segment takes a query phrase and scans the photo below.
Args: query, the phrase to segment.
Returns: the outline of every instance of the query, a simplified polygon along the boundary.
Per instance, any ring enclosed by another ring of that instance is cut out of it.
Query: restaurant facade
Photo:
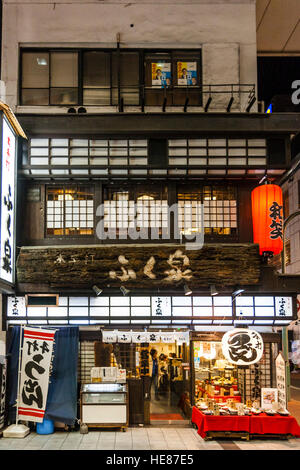
[[[13,50],[15,59],[1,75],[7,86],[7,99],[27,137],[20,146],[17,164],[16,280],[11,291],[3,291],[2,329],[7,334],[7,352],[17,359],[20,326],[75,333],[78,346],[74,348],[72,367],[76,381],[75,409],[68,413],[48,413],[48,418],[69,425],[105,425],[119,424],[124,430],[129,425],[190,421],[194,406],[208,399],[218,403],[246,403],[261,400],[261,389],[276,389],[275,359],[283,348],[282,332],[297,316],[297,276],[280,274],[267,262],[272,254],[262,250],[253,237],[252,191],[261,184],[275,185],[291,165],[290,136],[297,128],[296,118],[288,114],[266,114],[257,110],[256,94],[255,9],[252,1],[210,6],[207,1],[192,4],[187,20],[180,28],[185,41],[178,40],[178,34],[153,6],[141,4],[123,18],[121,33],[114,23],[118,6],[106,3],[90,7],[83,40],[79,43],[75,31],[83,5],[65,5],[58,1],[48,26],[47,41],[38,20],[48,7],[19,3],[17,15],[30,18],[36,28],[19,30],[11,43],[8,30],[4,35],[5,61]],[[91,417],[97,404],[92,396],[105,382],[121,385],[108,393],[119,393],[120,414],[109,401],[94,423]],[[229,361],[224,352],[223,337],[238,327],[246,337]],[[13,419],[12,406],[17,392],[12,392],[16,363],[10,362],[7,423]],[[92,27],[95,15],[105,11],[111,19],[110,32],[103,23],[103,32],[98,34]],[[211,26],[206,38],[190,25],[203,14]],[[153,349],[157,353],[159,368],[158,383],[151,386]],[[67,9],[73,23],[60,30],[61,13]],[[215,7],[224,15],[225,30],[220,31],[215,14]],[[175,20],[183,14],[182,5],[174,2]],[[4,19],[16,7],[9,2],[5,2]],[[159,15],[162,34],[158,44],[155,26]],[[240,12],[238,25],[231,16]],[[51,372],[58,383],[58,368]],[[61,410],[68,406],[61,401]]]

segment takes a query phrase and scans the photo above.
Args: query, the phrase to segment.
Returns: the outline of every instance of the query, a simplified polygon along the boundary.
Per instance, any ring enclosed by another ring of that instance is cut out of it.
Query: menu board
[[[278,391],[278,404],[280,408],[286,408],[287,406],[287,393],[286,386],[287,388],[286,371],[286,363],[283,354],[280,352],[277,357],[275,362],[276,368],[276,384]]]

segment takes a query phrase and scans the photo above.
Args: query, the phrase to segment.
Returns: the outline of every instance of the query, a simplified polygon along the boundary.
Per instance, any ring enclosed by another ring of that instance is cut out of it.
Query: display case
[[[128,424],[128,391],[127,384],[115,383],[92,383],[88,384],[83,384],[81,388],[80,401],[80,426],[81,432],[86,427],[119,427],[124,431],[126,431]]]

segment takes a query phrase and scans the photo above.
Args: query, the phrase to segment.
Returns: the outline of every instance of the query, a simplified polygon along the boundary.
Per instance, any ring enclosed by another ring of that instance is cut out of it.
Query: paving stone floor
[[[204,441],[192,427],[146,427],[128,428],[127,432],[113,431],[115,430],[96,431],[90,430],[88,434],[83,435],[76,431],[69,432],[59,431],[49,435],[42,435],[32,432],[23,439],[0,438],[0,450],[116,450],[222,450],[300,450],[300,439],[280,440],[252,440],[248,442],[240,440],[234,441]]]

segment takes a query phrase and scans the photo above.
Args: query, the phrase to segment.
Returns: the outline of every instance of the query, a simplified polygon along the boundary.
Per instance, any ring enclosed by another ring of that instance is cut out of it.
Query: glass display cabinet
[[[92,383],[88,384],[83,384],[81,388],[80,399],[80,428],[81,432],[86,427],[119,427],[124,431],[126,431],[128,424],[128,391],[127,384],[115,383]]]

